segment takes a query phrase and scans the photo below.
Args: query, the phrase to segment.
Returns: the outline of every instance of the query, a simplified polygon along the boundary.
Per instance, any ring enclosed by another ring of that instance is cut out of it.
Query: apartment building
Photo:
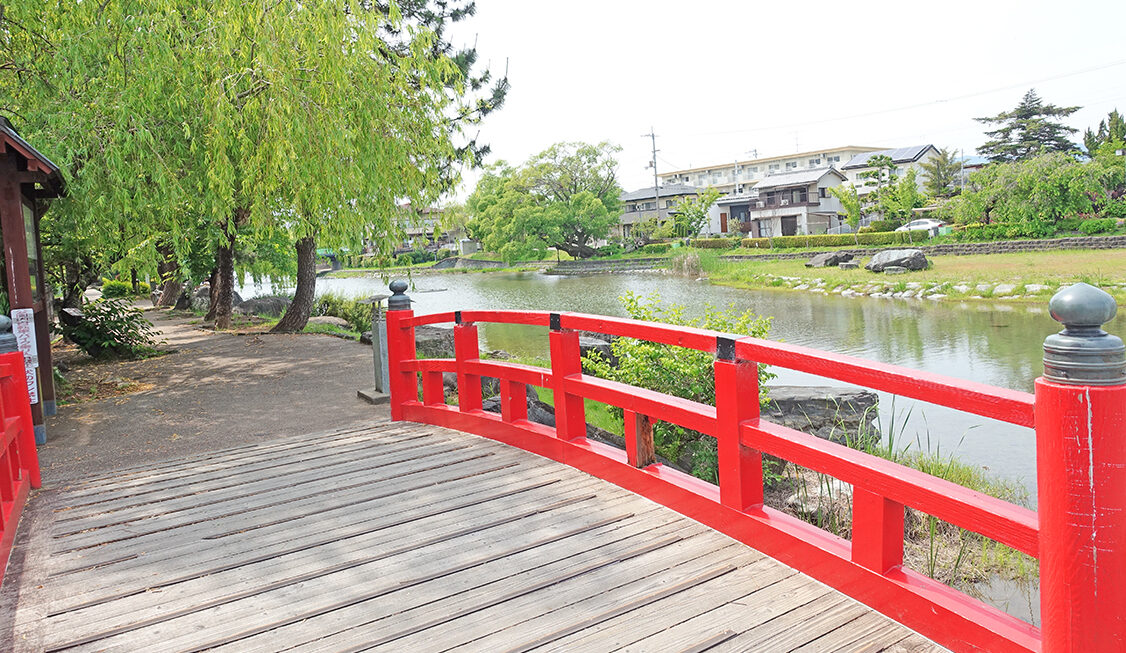
[[[726,195],[748,194],[755,184],[769,175],[787,173],[803,170],[834,167],[839,169],[860,155],[880,151],[880,147],[844,146],[835,148],[811,151],[781,156],[759,158],[669,172],[659,176],[662,185],[685,184],[699,188],[714,187]]]

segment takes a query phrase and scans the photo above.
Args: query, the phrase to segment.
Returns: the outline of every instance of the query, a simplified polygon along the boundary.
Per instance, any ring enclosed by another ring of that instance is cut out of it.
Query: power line
[[[1126,59],[1107,64],[1062,74],[1014,84],[931,101],[855,114],[798,123],[792,123],[736,130],[688,134],[684,136],[711,136],[748,133],[784,129],[836,122],[905,111],[977,97],[1003,91],[1022,88],[1041,83],[1080,75],[1119,66],[1126,65]]]

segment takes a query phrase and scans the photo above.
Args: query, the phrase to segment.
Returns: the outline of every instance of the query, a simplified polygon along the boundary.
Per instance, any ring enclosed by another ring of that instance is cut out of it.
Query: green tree
[[[1066,153],[1054,152],[1037,156],[1026,160],[988,166],[970,176],[966,190],[943,206],[943,216],[962,225],[980,223],[998,225],[997,237],[1048,236],[1053,234],[1060,219],[1086,215],[1098,216],[1113,215],[1126,207],[1112,192],[1123,182],[1122,163],[1111,155],[1089,163],[1081,163]]]
[[[851,227],[856,244],[859,244],[858,235],[859,223],[862,216],[862,204],[855,187],[850,184],[843,184],[835,186],[829,187],[828,192],[839,201],[845,213],[845,219],[847,224]]]
[[[482,106],[466,106],[461,92],[477,83],[464,76],[463,63],[443,54],[443,44],[420,14],[426,3],[410,3],[412,14],[392,5],[361,4],[343,12],[337,3],[254,3],[226,0],[204,7],[181,0],[113,0],[55,6],[24,0],[4,4],[0,84],[12,102],[4,109],[29,124],[29,132],[62,166],[70,182],[70,198],[53,206],[98,249],[147,259],[154,267],[167,258],[168,245],[180,262],[192,258],[192,246],[214,252],[216,327],[228,326],[237,250],[284,232],[298,244],[298,300],[312,292],[310,271],[316,238],[335,248],[369,239],[389,250],[399,229],[397,204],[405,198],[424,206],[455,178],[456,165],[472,157],[472,149],[453,142],[460,125],[482,112]]]
[[[1069,135],[1079,130],[1060,123],[1059,119],[1066,118],[1081,108],[1077,106],[1063,107],[1044,103],[1034,90],[1030,89],[1015,109],[999,113],[995,116],[975,119],[987,125],[1000,125],[997,129],[984,133],[991,139],[978,148],[979,153],[995,162],[1024,160],[1046,152],[1078,153],[1078,148],[1069,139]]]
[[[1084,144],[1089,155],[1094,156],[1099,149],[1106,144],[1110,144],[1121,147],[1126,141],[1126,119],[1115,109],[1110,112],[1107,119],[1101,120],[1096,130],[1087,129],[1084,134]]]
[[[696,193],[695,197],[685,198],[676,203],[671,212],[671,220],[667,224],[673,236],[683,238],[697,235],[708,222],[710,210],[721,195],[717,189],[710,187]]]
[[[961,172],[961,161],[956,158],[954,151],[943,148],[933,157],[920,163],[920,167],[925,175],[924,187],[931,196],[937,198],[951,197],[959,192],[959,184]]]
[[[513,168],[503,163],[494,166],[482,178],[466,204],[473,218],[467,226],[473,236],[481,240],[486,249],[499,254],[507,261],[544,257],[548,247],[554,247],[576,258],[587,258],[595,255],[594,241],[605,237],[620,217],[620,189],[615,175],[617,147],[609,144],[559,143],[533,157],[521,167]]]

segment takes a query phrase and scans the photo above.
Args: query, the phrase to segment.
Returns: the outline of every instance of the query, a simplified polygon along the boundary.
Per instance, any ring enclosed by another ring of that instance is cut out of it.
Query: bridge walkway
[[[11,640],[16,651],[335,651],[738,651],[940,651],[944,649],[836,591],[664,507],[571,468],[489,440],[433,426],[375,420],[370,426],[273,441],[190,457],[41,491],[29,504],[8,579],[15,582]]]

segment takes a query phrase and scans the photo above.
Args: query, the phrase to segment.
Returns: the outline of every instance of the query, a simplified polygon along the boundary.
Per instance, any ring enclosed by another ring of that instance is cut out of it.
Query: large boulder
[[[579,340],[580,355],[584,357],[592,353],[597,353],[601,356],[603,360],[609,361],[611,366],[617,366],[617,359],[612,350],[610,342],[598,338],[588,337],[580,335]]]
[[[918,249],[895,249],[882,251],[875,254],[865,268],[873,272],[883,272],[886,267],[901,267],[911,270],[922,270],[929,267],[929,262],[922,251]]]
[[[879,397],[872,391],[826,386],[770,386],[768,390],[769,404],[762,409],[763,417],[773,422],[834,442],[860,448],[865,448],[878,442],[880,435],[875,425]]]
[[[308,318],[307,323],[310,324],[326,324],[341,328],[347,329],[351,328],[349,322],[343,318],[327,315],[322,316],[312,316]]]
[[[455,358],[454,341],[454,333],[452,328],[429,325],[424,325],[415,328],[416,354],[417,358]]]
[[[238,304],[233,310],[239,314],[278,317],[282,315],[288,307],[292,300],[290,297],[278,296],[263,296],[244,301]]]
[[[841,263],[851,261],[853,257],[852,253],[842,252],[826,252],[815,255],[804,265],[809,268],[817,268],[838,266]]]
[[[191,309],[200,312],[207,312],[210,308],[210,285],[206,283],[195,289],[191,297]],[[243,300],[237,291],[232,290],[232,306],[238,306],[242,304]]]

